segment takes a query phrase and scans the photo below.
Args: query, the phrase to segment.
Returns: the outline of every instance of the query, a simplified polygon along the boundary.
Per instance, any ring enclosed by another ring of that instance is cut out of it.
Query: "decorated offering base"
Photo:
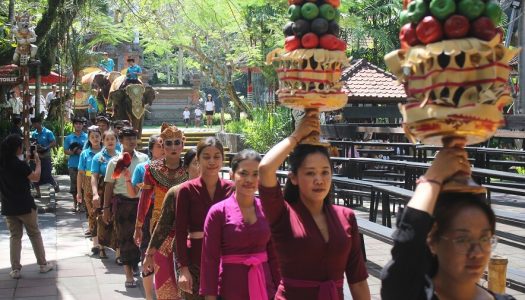
[[[501,111],[501,107],[495,105],[479,104],[466,105],[462,107],[457,107],[453,110],[442,105],[431,104],[427,104],[421,107],[421,104],[416,102],[403,105],[400,105],[400,110],[404,120],[403,128],[408,138],[414,143],[420,141],[425,144],[434,145],[442,145],[442,137],[455,136],[465,137],[467,145],[477,144],[486,140],[492,136],[500,126],[504,125],[504,119]]]
[[[281,104],[289,108],[298,110],[311,109],[317,109],[320,111],[329,111],[338,109],[347,104],[347,95],[341,91],[342,85],[340,81],[342,67],[348,65],[348,59],[343,51],[331,51],[323,49],[298,49],[290,52],[280,49],[276,49],[267,56],[268,63],[274,62],[278,63],[276,71],[279,79],[279,89],[277,92]]]
[[[409,103],[399,106],[405,122],[404,127],[411,140],[419,140],[426,144],[440,145],[442,137],[452,135],[467,137],[467,144],[479,143],[491,137],[504,121],[502,111],[503,107],[511,103],[511,98],[507,83],[510,71],[508,63],[518,53],[517,49],[510,50],[499,44],[498,37],[488,42],[473,38],[457,40],[446,40],[441,42],[394,51],[384,57],[389,69],[405,84]]]
[[[458,147],[462,148],[466,145],[480,143],[491,137],[504,122],[502,110],[512,100],[508,85],[510,71],[509,62],[518,53],[519,49],[508,49],[502,43],[502,29],[497,27],[501,19],[502,11],[498,3],[493,0],[404,0],[404,9],[400,15],[401,29],[399,35],[401,48],[386,55],[385,62],[394,75],[405,85],[408,101],[399,107],[404,120],[404,129],[411,142],[421,141],[426,144],[441,145],[445,147]],[[443,186],[443,191],[456,192],[485,193],[485,189],[473,182],[469,175],[459,175]]]
[[[296,110],[304,110],[308,113],[337,110],[345,106],[347,102],[347,95],[341,91],[342,85],[340,81],[342,69],[348,65],[348,59],[345,53],[347,47],[345,42],[338,38],[340,30],[338,23],[340,0],[325,0],[315,1],[289,0],[289,8],[288,12],[290,21],[283,28],[285,39],[284,49],[277,49],[267,54],[267,64],[275,64],[280,86],[277,92],[280,103],[284,106]],[[304,141],[309,144],[325,144],[320,142],[318,134]]]

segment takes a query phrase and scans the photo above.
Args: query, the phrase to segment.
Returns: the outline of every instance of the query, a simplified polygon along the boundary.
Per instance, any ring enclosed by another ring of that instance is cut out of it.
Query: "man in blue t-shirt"
[[[98,111],[98,105],[96,97],[97,93],[97,91],[95,90],[93,90],[91,95],[89,96],[88,101],[88,113],[90,121],[94,124]]]
[[[73,198],[74,207],[73,211],[76,212],[78,211],[76,198],[77,192],[77,184],[76,186],[77,178],[79,157],[84,145],[87,141],[88,137],[86,133],[82,131],[83,125],[82,119],[78,117],[74,117],[73,120],[74,132],[70,134],[65,138],[64,143],[64,154],[69,155],[68,162],[68,168],[70,179],[70,193],[72,194]]]
[[[141,82],[138,78],[139,75],[142,75],[142,71],[141,67],[136,64],[134,59],[132,58],[128,58],[127,61],[129,65],[129,66],[126,73],[126,78],[125,87],[129,84],[141,84]]]
[[[56,193],[60,191],[59,186],[56,182],[52,176],[52,166],[51,153],[50,149],[56,145],[56,141],[53,132],[41,125],[42,121],[40,117],[31,118],[32,127],[36,129],[31,132],[30,138],[33,140],[36,145],[36,151],[41,161],[41,174],[39,182],[34,184],[37,192],[36,197],[39,198],[41,197],[40,186],[46,184],[51,184],[54,188]]]
[[[100,61],[99,66],[103,71],[108,72],[112,72],[114,68],[114,64],[115,66],[113,59],[109,58],[109,56],[107,52],[103,52],[103,54],[104,58]]]

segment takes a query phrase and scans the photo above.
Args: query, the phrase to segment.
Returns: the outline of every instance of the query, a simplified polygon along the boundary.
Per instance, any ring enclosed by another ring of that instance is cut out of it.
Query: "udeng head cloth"
[[[185,137],[182,131],[175,126],[167,123],[163,123],[161,127],[161,132],[160,137],[164,140],[177,139],[181,139],[183,142],[185,139]]]

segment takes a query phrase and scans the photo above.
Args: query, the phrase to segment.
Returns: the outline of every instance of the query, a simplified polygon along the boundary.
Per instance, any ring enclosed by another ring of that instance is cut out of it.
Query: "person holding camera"
[[[22,245],[21,242],[24,226],[33,247],[40,273],[46,273],[53,269],[53,265],[47,262],[42,237],[38,225],[36,206],[34,199],[31,194],[31,181],[35,182],[40,179],[41,171],[41,161],[38,155],[34,155],[35,171],[31,170],[27,162],[23,161],[23,151],[22,138],[17,134],[9,134],[2,142],[0,146],[0,186],[1,214],[5,216],[7,225],[10,232],[10,250],[11,270],[10,275],[13,279],[17,279],[21,277],[20,272],[22,265],[20,264],[21,250]],[[25,156],[29,158],[29,153]]]
[[[63,149],[64,147],[64,153],[69,156],[68,161],[68,168],[70,179],[70,193],[72,196],[74,205],[73,212],[77,212],[78,210],[76,198],[77,192],[77,182],[78,164],[81,152],[83,148],[87,141],[87,134],[83,130],[83,123],[82,119],[78,117],[74,117],[73,120],[74,132],[68,135],[65,139]]]
[[[35,117],[31,119],[32,126],[36,129],[31,133],[31,139],[36,141],[36,151],[40,159],[42,166],[41,175],[39,181],[35,183],[35,187],[37,192],[36,198],[41,198],[40,186],[46,184],[50,184],[53,186],[56,193],[60,191],[58,183],[54,179],[52,175],[52,164],[51,153],[50,149],[56,145],[56,141],[53,132],[48,129],[42,125],[42,121],[40,117]]]

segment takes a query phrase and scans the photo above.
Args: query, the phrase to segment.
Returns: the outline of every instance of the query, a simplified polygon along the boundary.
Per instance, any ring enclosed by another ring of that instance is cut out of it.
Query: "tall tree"
[[[153,53],[160,57],[174,54],[178,49],[182,49],[192,58],[191,62],[192,66],[196,67],[209,79],[212,86],[220,92],[226,94],[239,110],[251,115],[248,105],[242,101],[234,87],[234,82],[238,71],[247,66],[263,66],[265,51],[274,46],[273,39],[269,38],[275,31],[276,26],[273,21],[264,24],[263,20],[257,18],[264,15],[263,11],[267,11],[266,16],[276,15],[273,10],[280,9],[284,12],[285,2],[269,5],[266,1],[258,0],[231,0],[221,1],[203,0],[199,1],[187,0],[170,1],[166,0],[126,0],[121,3],[127,15],[126,21],[137,25],[140,29],[146,53]],[[253,24],[254,19],[259,24]]]

